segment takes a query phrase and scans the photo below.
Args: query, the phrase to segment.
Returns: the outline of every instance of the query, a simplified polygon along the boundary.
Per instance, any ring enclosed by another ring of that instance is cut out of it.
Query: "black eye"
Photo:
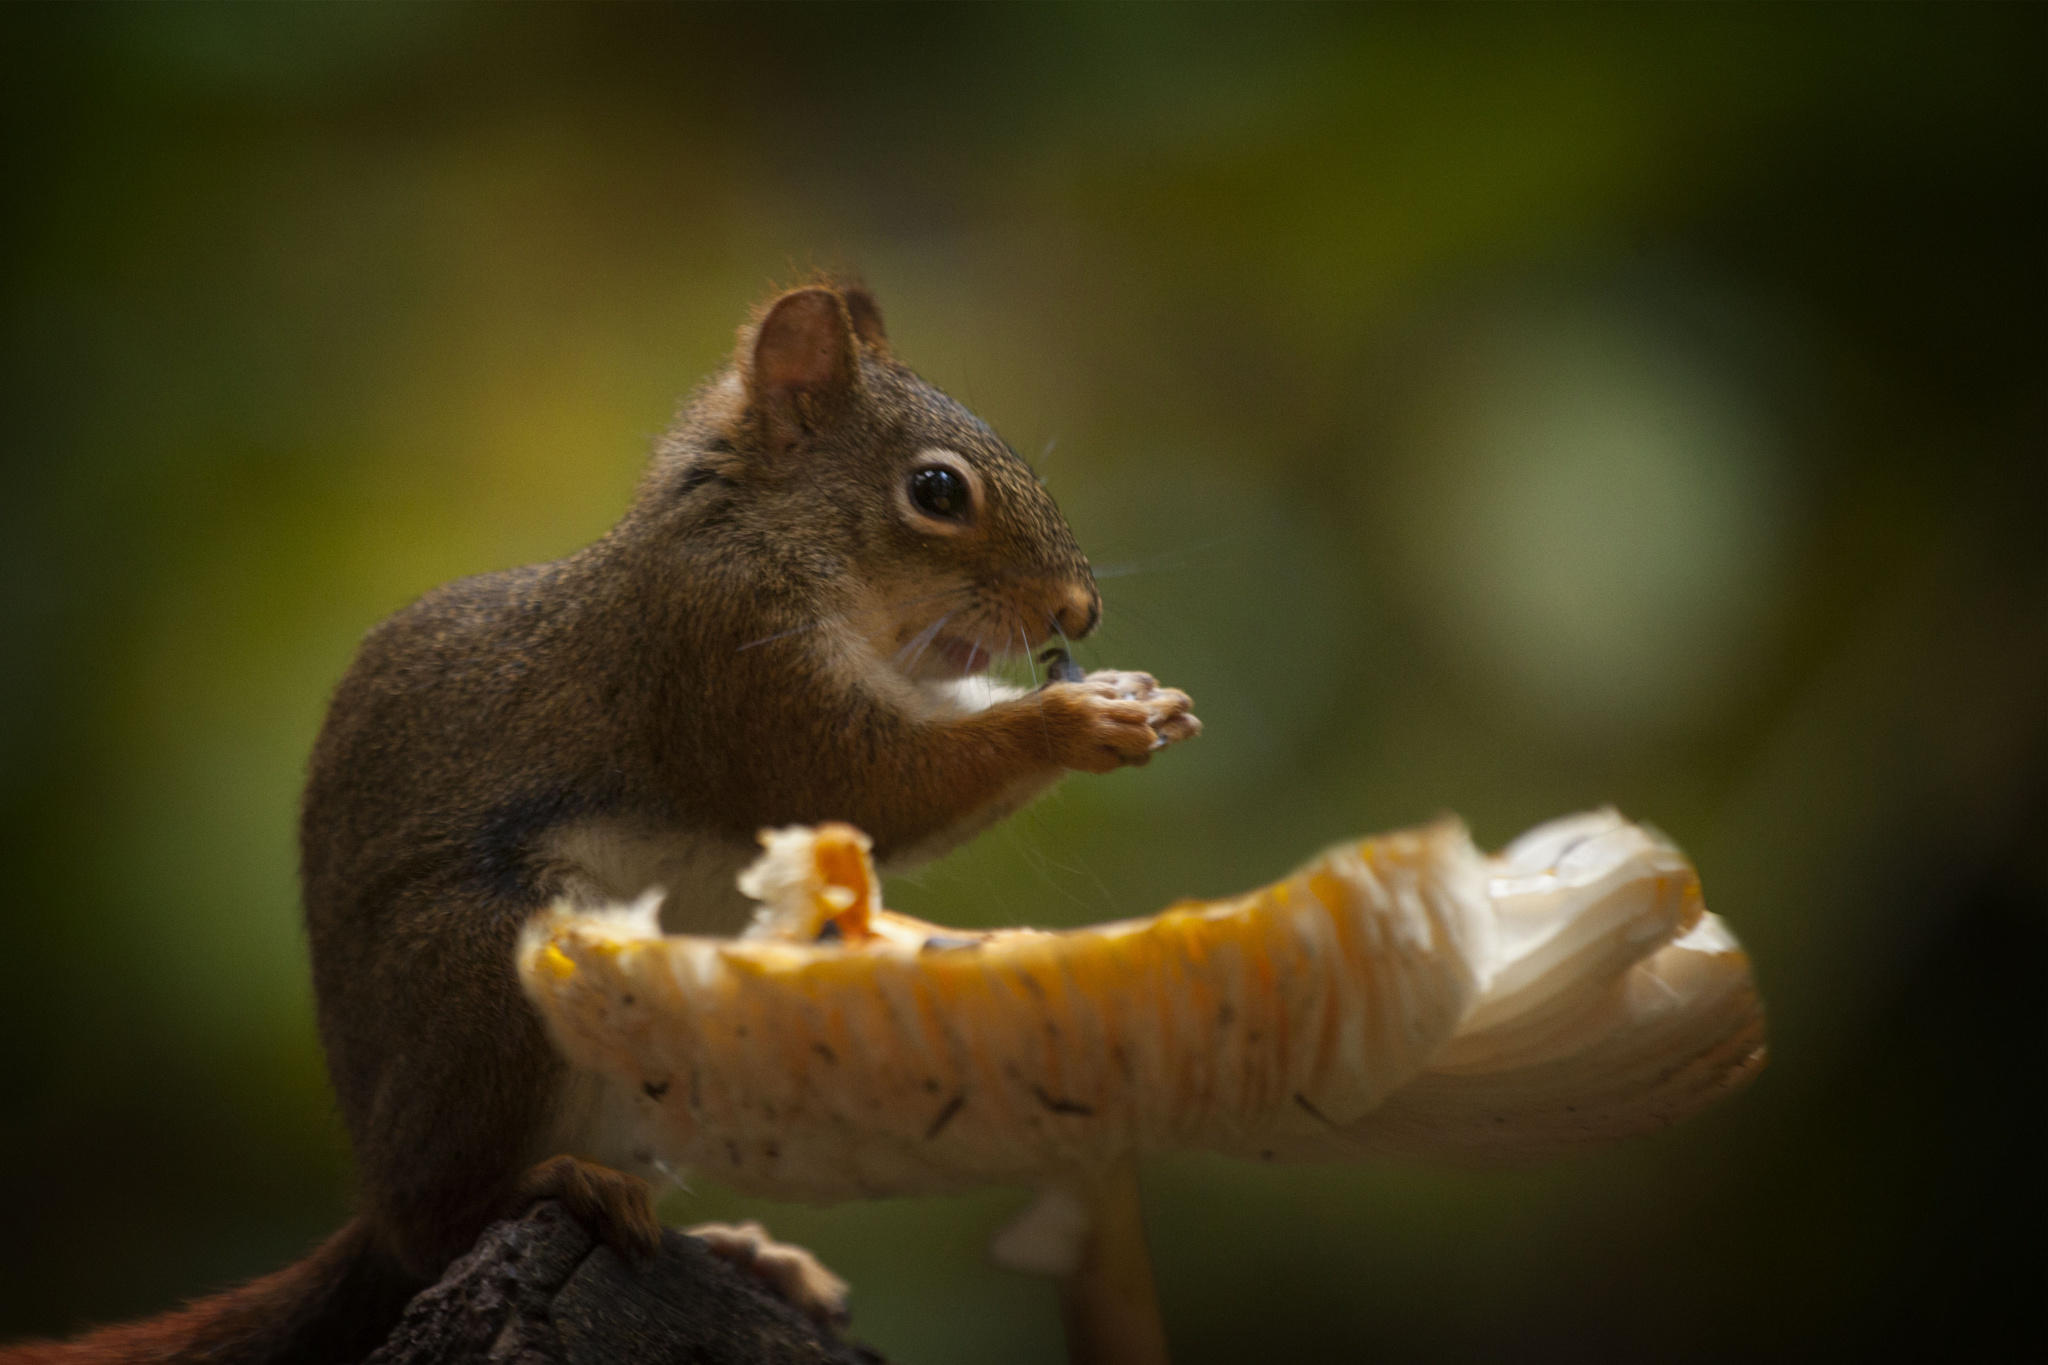
[[[970,511],[970,495],[966,480],[954,469],[940,464],[921,467],[911,476],[909,489],[912,500],[919,509],[934,517],[949,520],[963,520]]]

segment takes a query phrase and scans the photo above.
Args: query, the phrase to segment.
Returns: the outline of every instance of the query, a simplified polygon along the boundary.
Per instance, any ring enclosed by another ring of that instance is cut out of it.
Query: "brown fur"
[[[577,865],[571,829],[627,830],[639,845],[686,845],[729,881],[763,826],[840,819],[867,829],[884,860],[940,848],[1007,812],[1071,767],[1104,772],[1198,729],[1184,698],[1134,674],[1057,684],[971,712],[921,704],[912,673],[932,668],[919,635],[949,612],[948,634],[999,652],[1088,632],[1100,611],[1091,574],[1064,519],[1029,469],[986,425],[892,358],[873,299],[863,291],[826,285],[783,293],[742,334],[733,367],[702,390],[661,443],[628,513],[605,538],[562,561],[459,581],[431,592],[371,632],[338,690],[313,755],[302,820],[302,877],[321,1033],[361,1173],[362,1217],[300,1266],[170,1317],[118,1330],[96,1354],[7,1356],[8,1361],[342,1359],[392,1318],[397,1289],[428,1282],[492,1220],[543,1194],[562,1196],[620,1246],[643,1247],[654,1225],[644,1183],[598,1164],[559,1156],[568,1080],[514,977],[513,946],[524,919],[559,896],[615,886],[623,872]],[[953,451],[981,489],[976,516],[963,525],[920,518],[902,491],[923,450]],[[358,1330],[326,1355],[305,1349],[340,1293],[360,1281],[380,1292],[349,1300]]]

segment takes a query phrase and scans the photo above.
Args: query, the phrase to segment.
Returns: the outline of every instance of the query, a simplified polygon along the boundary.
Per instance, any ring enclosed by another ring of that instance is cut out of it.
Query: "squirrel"
[[[359,1213],[299,1264],[156,1319],[0,1352],[4,1365],[191,1361],[320,1365],[361,1359],[385,1338],[405,1305],[494,1221],[553,1197],[615,1249],[644,1256],[659,1242],[647,1153],[630,1150],[620,1092],[559,1059],[515,978],[514,945],[526,919],[554,903],[624,902],[659,887],[668,932],[737,932],[749,912],[734,885],[764,827],[842,819],[868,832],[883,866],[900,868],[943,852],[1037,796],[1069,770],[1107,773],[1200,732],[1188,696],[1141,673],[1063,671],[1030,692],[985,677],[990,662],[1089,634],[1102,611],[1091,569],[1065,519],[1030,467],[982,421],[894,358],[874,298],[862,287],[828,281],[780,293],[743,328],[731,363],[690,399],[656,450],[626,514],[607,535],[563,560],[460,580],[432,591],[369,632],[335,694],[311,758],[301,815],[301,879],[320,1035],[359,1173]],[[827,1314],[844,1287],[800,1250],[771,1243],[752,1224],[703,1230],[713,1245]]]

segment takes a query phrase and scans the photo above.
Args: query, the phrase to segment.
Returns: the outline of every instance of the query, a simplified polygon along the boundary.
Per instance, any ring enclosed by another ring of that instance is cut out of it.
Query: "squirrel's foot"
[[[709,1223],[686,1229],[687,1234],[703,1240],[713,1252],[763,1283],[769,1290],[816,1321],[833,1327],[846,1325],[850,1317],[846,1304],[849,1285],[804,1248],[774,1240],[759,1221],[749,1221],[737,1224]]]
[[[1041,704],[1062,723],[1060,759],[1066,767],[1101,773],[1123,766],[1143,766],[1160,747],[1198,735],[1202,727],[1186,692],[1159,686],[1152,674],[1103,669],[1089,674],[1081,681],[1049,684],[1037,694]]]
[[[629,1259],[646,1260],[658,1254],[663,1228],[655,1213],[650,1185],[639,1177],[572,1156],[559,1155],[538,1163],[525,1172],[515,1189],[513,1204],[519,1210],[545,1199],[556,1199],[582,1224],[617,1253]]]

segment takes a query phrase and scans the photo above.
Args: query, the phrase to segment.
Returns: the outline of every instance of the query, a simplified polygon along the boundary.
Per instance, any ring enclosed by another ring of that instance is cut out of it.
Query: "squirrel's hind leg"
[[[521,1176],[510,1202],[515,1212],[546,1199],[556,1199],[590,1232],[621,1255],[634,1260],[651,1259],[659,1250],[663,1228],[653,1209],[652,1192],[647,1182],[639,1177],[570,1155],[557,1155],[536,1164]]]
[[[766,1288],[822,1325],[844,1326],[850,1317],[847,1307],[848,1284],[805,1248],[774,1240],[760,1223],[752,1220],[736,1224],[712,1223],[686,1228],[687,1234],[705,1242],[713,1252],[763,1283]]]

